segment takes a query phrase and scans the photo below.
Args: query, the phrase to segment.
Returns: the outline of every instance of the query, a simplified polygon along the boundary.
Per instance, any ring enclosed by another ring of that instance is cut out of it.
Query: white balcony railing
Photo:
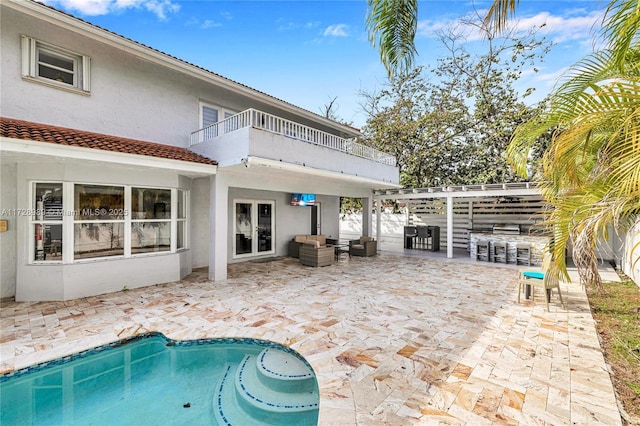
[[[353,139],[346,139],[304,125],[253,109],[249,109],[191,133],[190,140],[190,147],[205,142],[245,127],[252,127],[299,140],[378,162],[386,165],[395,166],[397,161],[393,156],[354,141]]]

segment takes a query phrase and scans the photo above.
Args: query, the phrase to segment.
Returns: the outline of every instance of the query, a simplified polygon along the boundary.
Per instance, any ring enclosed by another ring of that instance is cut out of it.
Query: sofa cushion
[[[367,237],[363,236],[359,238],[360,244],[364,244],[365,242],[374,241],[374,238],[370,237]]]
[[[294,237],[294,241],[300,243],[304,243],[307,239],[308,236],[306,235],[297,235]]]
[[[320,244],[320,246],[325,246],[326,244],[326,236],[321,234],[322,235],[310,235],[306,236],[308,241],[309,240],[318,241]]]
[[[320,242],[316,240],[312,240],[311,239],[307,240],[302,244],[312,246],[315,248],[320,248]]]
[[[360,250],[364,249],[364,245],[360,244],[353,244],[351,247],[355,249],[362,249]]]
[[[543,272],[529,271],[525,271],[527,272],[522,272],[522,275],[527,278],[542,279],[544,279],[544,274]]]

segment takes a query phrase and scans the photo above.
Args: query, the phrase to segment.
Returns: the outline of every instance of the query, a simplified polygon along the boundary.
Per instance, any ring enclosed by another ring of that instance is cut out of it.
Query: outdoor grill
[[[521,231],[520,229],[520,225],[516,224],[494,224],[492,228],[492,234],[496,234],[519,235]]]

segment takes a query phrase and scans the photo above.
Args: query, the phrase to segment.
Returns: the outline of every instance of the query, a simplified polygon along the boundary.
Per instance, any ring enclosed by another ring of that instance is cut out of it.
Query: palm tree
[[[539,177],[542,182],[543,195],[554,207],[546,224],[553,232],[554,273],[566,276],[565,251],[569,241],[573,242],[573,256],[583,281],[601,285],[595,253],[596,240],[601,237],[606,237],[611,224],[621,228],[632,226],[640,212],[640,12],[637,0],[612,0],[606,11],[601,33],[606,47],[590,55],[573,66],[565,75],[564,81],[552,92],[550,107],[538,117],[518,128],[508,149],[509,158],[520,173],[526,175],[527,158],[534,141],[550,128],[555,129],[551,144],[544,157]],[[513,9],[513,1],[495,1],[504,5],[492,9],[494,15],[488,15],[488,21],[503,29],[505,12]]]
[[[485,18],[484,22],[487,27],[494,27],[496,31],[500,32],[506,28],[509,16],[514,16],[516,7],[519,3],[519,0],[494,0],[494,1]]]
[[[596,52],[574,65],[566,75],[564,81],[551,95],[551,106],[539,116],[518,128],[508,149],[509,157],[518,171],[526,177],[529,154],[535,140],[550,129],[554,129],[552,143],[545,155],[537,177],[543,182],[543,195],[554,207],[546,224],[552,231],[554,260],[552,272],[566,277],[565,251],[569,241],[573,241],[573,254],[582,280],[600,285],[594,248],[597,238],[606,235],[611,224],[619,226],[634,224],[640,214],[640,6],[637,0],[611,0],[607,7],[601,33],[606,48]],[[391,0],[370,0],[367,24],[370,39],[375,46],[377,41],[383,63],[391,76],[412,64],[415,53],[414,39],[417,22],[417,3],[413,1]],[[510,17],[515,13],[519,0],[494,0],[484,23],[498,31],[504,30]]]

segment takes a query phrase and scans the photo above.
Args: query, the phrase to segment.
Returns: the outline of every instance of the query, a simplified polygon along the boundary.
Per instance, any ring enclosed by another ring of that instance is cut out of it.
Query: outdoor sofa
[[[310,241],[319,241],[321,246],[326,246],[327,242],[326,236],[321,234],[322,235],[297,235],[289,242],[288,247],[288,255],[291,257],[299,258],[299,252],[300,248],[305,242]]]

